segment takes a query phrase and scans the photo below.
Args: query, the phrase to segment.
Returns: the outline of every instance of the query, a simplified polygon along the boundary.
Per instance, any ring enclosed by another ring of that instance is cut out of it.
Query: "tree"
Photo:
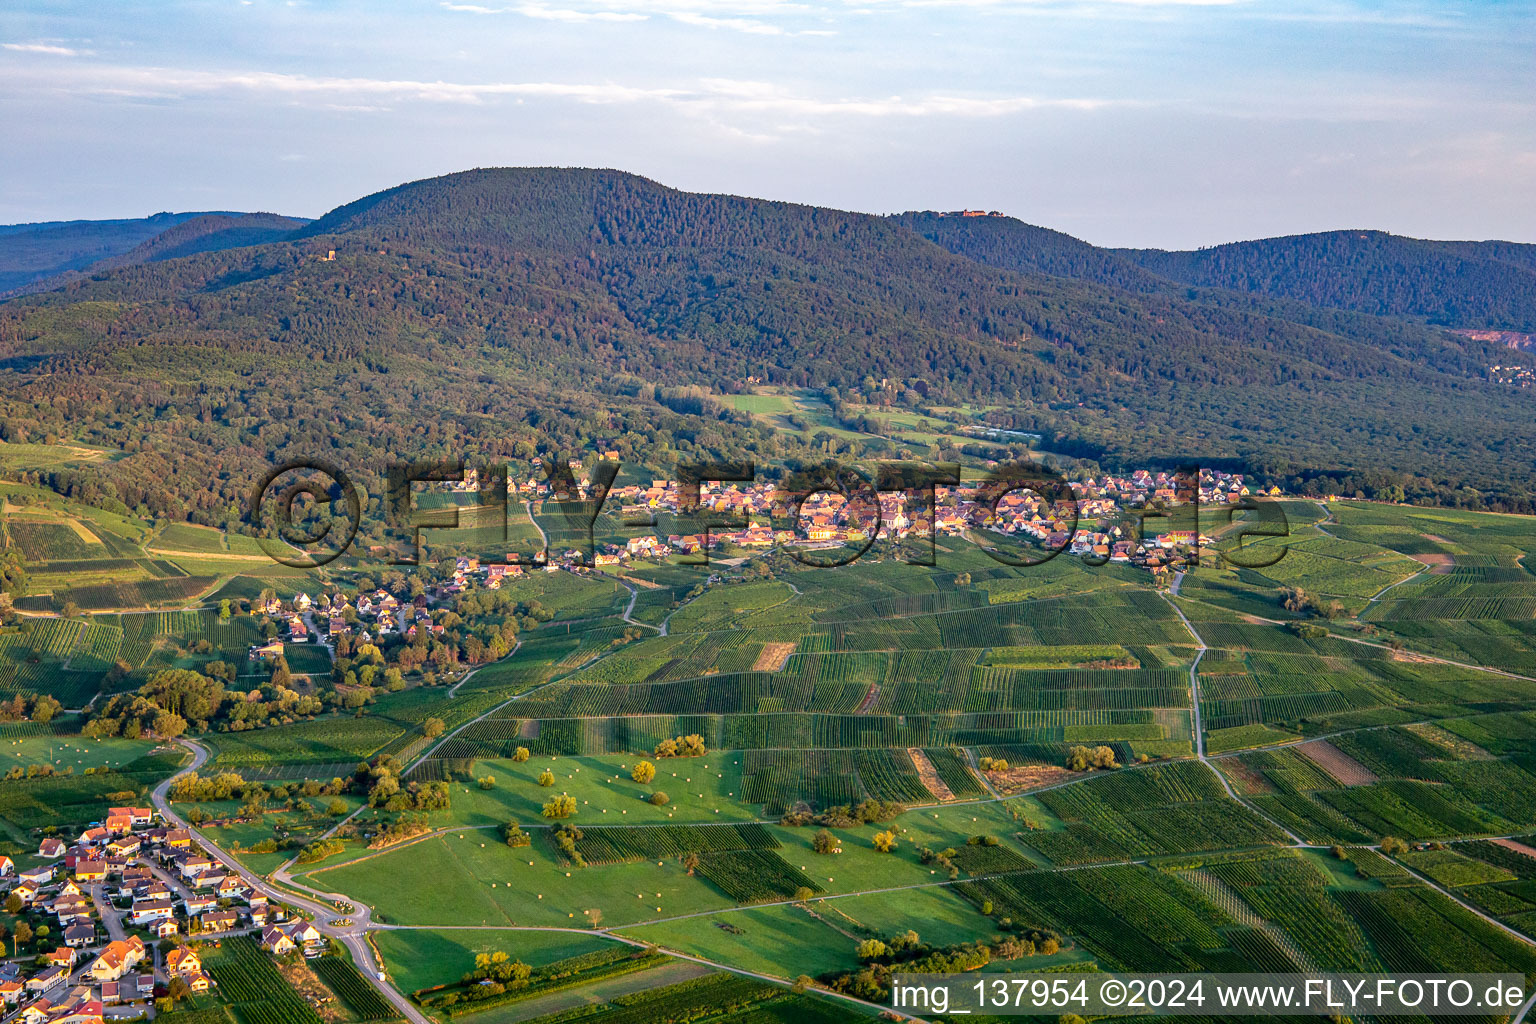
[[[528,747],[520,746],[515,749],[512,757],[512,761],[520,763],[528,761],[531,755]]]
[[[222,623],[226,623],[232,618],[232,610],[230,600],[226,598],[220,601],[219,610],[219,618]]]
[[[546,768],[541,772],[537,778],[537,783],[542,787],[550,787],[554,785],[555,781],[554,773]]]
[[[679,858],[688,875],[693,876],[700,863],[698,854],[693,851],[687,851]]]
[[[5,909],[7,913],[13,916],[20,914],[25,906],[19,894],[12,892],[5,901]]]
[[[652,793],[647,801],[654,806],[665,806],[669,801],[668,795],[662,791],[657,791]]]
[[[655,764],[646,760],[640,760],[631,771],[631,778],[638,783],[648,784],[655,778],[656,772]]]
[[[812,850],[819,854],[830,854],[839,848],[839,842],[834,834],[826,829],[821,829],[812,837]]]
[[[544,817],[554,819],[561,819],[569,817],[575,814],[577,805],[574,797],[564,794],[555,797],[543,805],[542,812]]]
[[[334,817],[340,817],[345,815],[348,810],[348,804],[339,798],[333,798],[328,804],[326,810],[328,814]]]
[[[445,729],[445,724],[440,718],[430,717],[424,721],[422,726],[424,735],[428,738],[435,738],[441,735]]]
[[[875,833],[873,840],[874,849],[878,852],[885,853],[893,852],[897,845],[897,837],[895,832],[887,830]]]
[[[483,790],[491,790],[495,788],[496,784],[496,778],[492,775],[488,775],[477,780],[479,788]]]
[[[886,944],[878,938],[871,938],[859,942],[856,947],[856,956],[861,960],[867,961],[877,959],[886,955],[888,951]]]
[[[31,926],[25,921],[20,921],[15,926],[13,933],[14,947],[18,956],[21,946],[30,944],[34,935]]]
[[[1408,851],[1408,844],[1399,838],[1392,836],[1385,836],[1380,843],[1380,849],[1382,853],[1391,856],[1397,856]]]
[[[1112,747],[1101,745],[1094,748],[1092,755],[1093,767],[1101,769],[1114,769],[1119,767]]]
[[[502,828],[502,836],[507,846],[513,848],[528,847],[531,843],[531,837],[516,821],[506,823]]]

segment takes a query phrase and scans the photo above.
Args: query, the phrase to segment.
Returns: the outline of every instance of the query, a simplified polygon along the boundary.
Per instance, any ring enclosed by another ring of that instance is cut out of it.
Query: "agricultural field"
[[[450,806],[421,813],[427,832],[389,849],[369,849],[370,835],[400,815],[347,794],[354,827],[340,853],[294,869],[298,882],[369,906],[391,983],[411,994],[457,984],[478,953],[502,950],[540,970],[621,949],[612,936],[659,946],[659,965],[442,1016],[488,1024],[567,1014],[621,1022],[646,1013],[696,1012],[715,984],[707,966],[666,960],[668,950],[786,980],[858,970],[857,943],[915,931],[936,948],[1029,935],[1053,947],[984,970],[1411,970],[1433,966],[1535,972],[1536,929],[1536,577],[1525,566],[1532,539],[1513,518],[1338,502],[1290,502],[1286,558],[1264,570],[1202,565],[1170,592],[1138,570],[1063,558],[1029,570],[1004,567],[961,539],[939,537],[939,567],[881,558],[830,571],[753,558],[740,568],[634,565],[628,587],[603,574],[537,573],[504,582],[501,594],[546,613],[519,626],[516,651],[456,684],[377,690],[359,711],[202,736],[211,764],[267,783],[351,775],[359,760],[388,760],[404,783],[446,782]],[[70,693],[83,708],[118,661],[130,670],[105,692],[134,687],[152,671],[233,661],[242,693],[265,682],[243,657],[260,624],[239,606],[266,588],[317,593],[319,581],[227,573],[247,541],[179,523],[133,538],[78,516],[79,530],[21,530],[59,578],[113,558],[217,576],[236,613],[223,622],[215,604],[29,620],[0,634],[0,694]],[[82,739],[68,716],[57,725],[0,724],[0,770],[48,763],[74,776],[18,781],[0,795],[0,841],[23,853],[43,827],[85,819],[106,793],[142,792],[170,768],[146,743]],[[249,854],[279,819],[301,839],[336,822],[287,813],[202,831],[252,869],[270,873],[294,853]],[[392,1017],[365,980],[335,958],[314,966],[353,1021]],[[816,1019],[830,1004],[744,990],[751,1021]],[[299,687],[334,687],[325,648],[298,643],[284,651]],[[786,395],[743,396],[754,416],[800,415]],[[294,1024],[227,994],[235,1024]],[[253,968],[234,950],[222,969],[238,994]],[[665,744],[699,736],[702,756],[661,756]],[[565,818],[544,816],[554,797],[572,798]],[[503,842],[509,822],[526,832],[527,846]],[[1389,836],[1410,846],[1390,856],[1377,847]],[[32,518],[63,529],[62,508]],[[238,800],[204,810],[233,816]]]

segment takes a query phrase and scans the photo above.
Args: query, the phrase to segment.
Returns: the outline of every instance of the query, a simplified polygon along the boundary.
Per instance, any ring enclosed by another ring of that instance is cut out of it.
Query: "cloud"
[[[30,43],[6,43],[0,44],[0,48],[11,51],[69,57],[90,55],[95,51],[85,50],[39,42]]]
[[[551,7],[541,3],[525,3],[501,6],[441,0],[442,9],[454,12],[487,15],[515,14],[535,19],[571,23],[606,22],[638,22],[663,18],[694,27],[729,30],[758,35],[832,35],[828,30],[793,30],[765,21],[764,17],[801,16],[816,10],[812,6],[788,0],[736,0],[729,2],[714,0],[596,0],[584,6]]]
[[[630,22],[648,20],[648,15],[642,13],[601,10],[591,11],[562,8],[553,8],[540,4],[526,4],[504,7],[489,7],[477,4],[455,3],[444,0],[441,7],[450,11],[485,15],[518,14],[529,18],[567,23],[610,22]]]
[[[872,97],[812,95],[767,82],[717,78],[694,79],[682,84],[638,86],[609,81],[594,82],[508,81],[458,82],[384,78],[319,76],[279,72],[194,70],[92,64],[73,67],[65,81],[38,68],[10,75],[12,87],[163,101],[225,93],[257,94],[323,109],[372,111],[384,104],[408,102],[482,104],[500,99],[561,101],[584,104],[652,104],[713,118],[757,116],[766,119],[801,119],[921,117],[996,118],[1035,110],[1058,109],[1089,111],[1129,102],[1094,98],[931,93]]]

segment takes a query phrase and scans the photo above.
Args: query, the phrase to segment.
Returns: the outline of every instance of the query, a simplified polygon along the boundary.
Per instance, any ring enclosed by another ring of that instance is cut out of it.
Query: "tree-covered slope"
[[[1316,305],[1380,315],[1410,316],[1452,327],[1477,327],[1521,331],[1536,331],[1536,246],[1504,242],[1443,242],[1420,240],[1374,231],[1350,230],[1301,235],[1229,244],[1194,251],[1118,250],[1119,254],[1158,275],[1186,283],[1295,299]]]
[[[188,213],[161,213],[146,218],[92,221],[47,222],[0,226],[0,294],[69,270],[78,270],[104,259],[122,254],[166,230],[203,214]]]
[[[221,523],[236,511],[261,471],[277,459],[328,454],[361,471],[407,456],[529,454],[536,445],[619,448],[626,459],[663,468],[683,457],[753,454],[761,461],[824,455],[850,444],[773,429],[697,396],[739,390],[753,382],[820,389],[830,402],[868,393],[869,381],[900,381],[909,405],[990,407],[992,421],[1042,433],[1051,449],[1117,466],[1197,460],[1324,476],[1351,490],[1393,486],[1454,499],[1522,501],[1532,487],[1530,470],[1509,466],[1509,446],[1536,445],[1536,403],[1530,394],[1486,381],[1491,345],[1394,323],[1401,337],[1345,329],[1358,314],[1325,313],[1313,324],[1274,315],[1269,300],[1192,301],[1188,287],[1124,283],[1065,279],[1057,269],[987,266],[885,218],[728,196],[688,194],[621,172],[500,168],[407,184],[341,207],[282,241],[129,266],[0,306],[0,440],[70,437],[127,451],[127,458],[59,473],[50,481],[172,516]],[[1078,251],[1058,236],[1059,260],[1115,262]]]

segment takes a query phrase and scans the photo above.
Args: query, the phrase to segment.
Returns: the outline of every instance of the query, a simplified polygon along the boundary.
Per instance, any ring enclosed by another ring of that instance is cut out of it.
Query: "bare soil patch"
[[[1272,793],[1275,789],[1262,774],[1235,757],[1222,758],[1222,771],[1243,795],[1258,795]]]
[[[952,790],[942,781],[931,762],[923,751],[917,748],[908,748],[907,752],[916,769],[923,784],[931,794],[942,801],[953,800],[955,796]]]
[[[1536,849],[1527,845],[1511,839],[1497,839],[1492,841],[1499,845],[1533,859],[1536,859]]]
[[[330,1024],[348,1019],[348,1015],[339,1005],[334,995],[318,978],[306,963],[278,961],[276,966],[285,979],[316,1011],[322,1020]]]
[[[1325,740],[1313,740],[1299,744],[1296,749],[1345,786],[1367,785],[1378,781],[1378,777],[1367,768],[1335,746]]]
[[[753,665],[753,671],[780,672],[797,645],[795,642],[772,642],[764,645]]]
[[[1416,553],[1409,556],[1409,557],[1429,567],[1431,573],[1442,574],[1450,572],[1454,565],[1454,556],[1446,553]]]
[[[1005,772],[988,771],[984,773],[991,785],[1001,794],[1008,795],[1060,782],[1076,775],[1062,766],[1033,764],[1012,766]]]

